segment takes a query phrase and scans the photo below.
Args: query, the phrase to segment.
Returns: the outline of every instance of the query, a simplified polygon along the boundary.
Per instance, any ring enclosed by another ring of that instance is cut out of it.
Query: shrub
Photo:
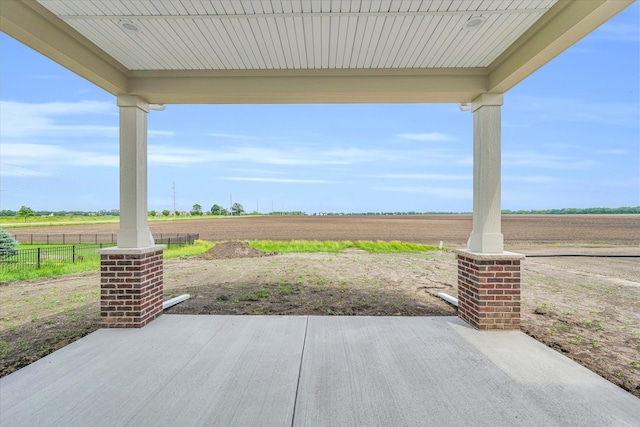
[[[8,257],[17,254],[16,245],[17,247],[18,243],[9,233],[4,230],[0,230],[0,258]]]

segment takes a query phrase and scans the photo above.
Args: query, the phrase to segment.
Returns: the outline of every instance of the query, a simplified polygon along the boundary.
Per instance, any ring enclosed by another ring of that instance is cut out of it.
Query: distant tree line
[[[26,212],[30,212],[30,216],[119,216],[119,209],[92,211],[69,211],[63,210],[59,211],[43,210],[40,211],[34,210],[26,206],[22,206],[20,210],[17,211],[4,209],[0,211],[0,217],[12,217],[16,216],[21,217]]]
[[[328,212],[314,213],[313,216],[398,216],[421,215],[432,215],[439,214],[437,215],[452,214],[470,214],[473,212],[438,212],[432,211],[428,212],[406,211],[398,211],[396,212],[354,212],[350,213],[338,212]],[[306,215],[306,213],[301,213],[302,215]],[[286,215],[291,214],[289,213],[285,213]]]
[[[515,211],[509,210],[502,210],[502,214],[591,214],[640,214],[640,206],[638,207],[601,208],[568,208],[540,210],[519,210]],[[433,211],[422,212],[412,211],[400,211],[396,212],[373,212],[351,213],[345,213],[325,212],[312,215],[324,215],[329,216],[342,215],[347,216],[351,215],[356,216],[391,216],[395,215],[399,216],[404,215],[437,215],[460,214],[472,214],[472,212]]]
[[[558,209],[536,210],[520,210],[516,211],[506,210],[501,211],[504,214],[636,214],[640,213],[640,206],[638,207],[630,207],[608,208],[568,208]]]
[[[171,216],[173,215],[178,216],[182,215],[201,216],[206,214],[217,215],[240,215],[245,214],[243,206],[239,203],[235,203],[231,206],[231,210],[228,210],[217,204],[214,204],[209,211],[203,211],[202,205],[197,203],[192,206],[191,211],[187,212],[164,210],[159,213],[163,216]],[[149,215],[153,217],[160,215],[156,210],[149,211]]]
[[[606,208],[601,207],[587,208],[571,208],[536,210],[502,210],[502,214],[510,215],[515,214],[628,214],[640,214],[640,206],[632,207]],[[0,217],[17,217],[27,219],[28,217],[41,216],[119,216],[119,209],[92,211],[53,211],[47,210],[35,211],[29,207],[23,206],[17,211],[4,209],[0,211]],[[186,215],[199,216],[207,214],[224,216],[229,215],[242,215],[247,214],[240,203],[234,203],[229,210],[216,203],[206,213],[200,204],[194,204],[190,212],[171,211],[166,209],[158,212],[154,210],[149,211],[149,215],[153,217],[157,216]],[[437,214],[441,215],[452,214],[469,214],[473,212],[429,211],[425,212],[409,211],[399,211],[397,212],[368,212],[354,213],[332,212],[314,213],[313,215],[339,216],[340,215],[367,216],[416,215],[428,215]],[[275,211],[265,215],[304,216],[308,214],[302,211]],[[254,210],[253,215],[260,214]]]
[[[269,215],[275,215],[298,216],[304,216],[308,215],[304,212],[302,211],[275,211],[268,214]]]

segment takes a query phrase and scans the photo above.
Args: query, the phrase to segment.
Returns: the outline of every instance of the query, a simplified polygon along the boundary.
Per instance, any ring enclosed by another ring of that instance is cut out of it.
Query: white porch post
[[[147,116],[149,109],[149,104],[135,96],[127,95],[120,95],[117,99],[117,104],[120,108],[120,228],[117,238],[117,248],[145,248],[154,245],[154,241],[149,229],[147,219]]]
[[[473,101],[472,106],[474,125],[474,172],[473,227],[467,249],[456,250],[458,257],[458,316],[474,327],[482,330],[507,329],[518,330],[520,326],[520,275],[522,255],[503,251],[503,236],[501,232],[501,118],[502,94],[483,94]]]
[[[474,170],[473,181],[473,228],[467,248],[472,252],[490,254],[501,254],[503,250],[503,236],[501,232],[501,107],[503,103],[503,94],[483,94],[474,100],[472,104],[474,127],[474,151],[473,166]]]

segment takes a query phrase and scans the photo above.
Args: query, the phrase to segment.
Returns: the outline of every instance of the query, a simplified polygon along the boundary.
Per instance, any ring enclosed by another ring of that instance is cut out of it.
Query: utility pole
[[[256,203],[256,213],[259,213],[259,201],[257,198]]]
[[[175,218],[176,214],[176,197],[175,180],[173,183],[173,215]]]
[[[229,211],[230,215],[233,215],[232,206],[233,206],[232,197],[232,193],[230,193],[230,207]]]

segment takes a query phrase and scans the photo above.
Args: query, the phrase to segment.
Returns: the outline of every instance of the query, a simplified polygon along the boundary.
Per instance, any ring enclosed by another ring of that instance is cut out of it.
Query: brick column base
[[[524,255],[507,252],[500,254],[483,254],[460,249],[455,251],[458,256],[458,316],[472,326],[480,330],[499,329],[503,330],[510,329],[518,330],[520,326],[520,262],[524,259]]]
[[[162,314],[163,292],[163,255],[164,245],[156,245],[146,248],[111,248],[101,249],[96,252],[101,255],[101,328],[140,328]]]

